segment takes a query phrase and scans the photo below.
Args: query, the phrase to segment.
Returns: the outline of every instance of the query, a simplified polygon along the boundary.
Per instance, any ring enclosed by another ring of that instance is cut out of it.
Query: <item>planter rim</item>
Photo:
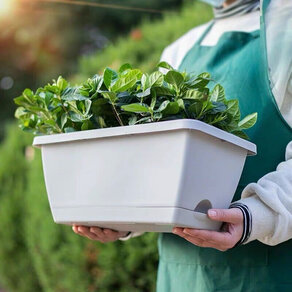
[[[34,137],[33,146],[38,147],[45,145],[52,144],[69,142],[102,138],[142,134],[164,132],[178,130],[184,130],[199,131],[233,144],[244,149],[248,150],[248,155],[256,155],[257,149],[256,145],[246,140],[227,132],[205,123],[194,119],[180,119],[176,120],[166,121],[128,126],[122,126],[74,132],[40,136]]]

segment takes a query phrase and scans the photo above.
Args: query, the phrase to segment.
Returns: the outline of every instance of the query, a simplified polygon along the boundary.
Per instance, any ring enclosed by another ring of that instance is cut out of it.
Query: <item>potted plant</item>
[[[63,77],[34,92],[27,88],[21,96],[14,100],[17,105],[16,116],[20,121],[21,129],[43,135],[35,138],[34,145],[41,148],[45,180],[51,209],[55,222],[66,224],[94,225],[124,231],[147,231],[170,232],[173,226],[180,226],[213,229],[218,229],[220,224],[207,219],[206,212],[209,208],[226,208],[230,203],[238,183],[247,155],[256,153],[256,146],[247,140],[247,135],[242,131],[253,126],[257,118],[257,113],[249,115],[241,120],[238,101],[234,99],[226,99],[224,89],[219,83],[210,90],[211,77],[207,72],[196,76],[175,70],[165,62],[160,62],[157,67],[163,68],[165,72],[155,71],[151,74],[145,74],[127,64],[123,65],[118,72],[106,67],[102,76],[96,75],[79,86],[71,87]]]

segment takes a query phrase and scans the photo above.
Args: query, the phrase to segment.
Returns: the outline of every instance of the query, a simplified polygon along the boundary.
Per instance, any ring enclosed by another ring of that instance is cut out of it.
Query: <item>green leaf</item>
[[[212,114],[216,114],[221,113],[226,111],[227,107],[223,102],[212,102],[213,107],[211,111],[209,112]]]
[[[176,71],[170,71],[164,76],[164,80],[168,83],[174,85],[176,85],[178,87],[183,83],[184,79],[183,75],[180,73]]]
[[[210,101],[216,102],[218,102],[216,101],[221,102],[225,101],[225,91],[223,87],[219,84],[217,84],[213,89],[211,92],[210,99]]]
[[[18,120],[19,119],[22,117],[27,115],[27,112],[24,107],[18,107],[15,112],[15,116]]]
[[[104,71],[103,78],[104,83],[108,89],[111,87],[112,82],[118,78],[118,73],[110,68],[107,67]]]
[[[141,80],[141,84],[143,91],[144,91],[149,88],[150,88],[149,81],[149,76],[146,72],[146,74],[143,74]]]
[[[201,92],[195,89],[190,89],[186,91],[183,97],[183,99],[195,99],[199,100],[204,98],[204,94]]]
[[[86,117],[84,116],[80,113],[75,112],[71,111],[69,113],[69,118],[70,118],[72,122],[82,122],[87,119],[91,117]]]
[[[100,98],[92,102],[91,109],[92,113],[97,116],[103,115],[107,115],[109,112],[112,113],[111,107],[109,103],[109,100],[105,98]]]
[[[177,102],[180,108],[181,109],[185,110],[185,107],[183,99],[178,99]]]
[[[159,107],[155,112],[161,112],[166,109],[166,108],[170,102],[171,101],[167,100],[163,102],[162,102],[160,106]]]
[[[256,123],[257,119],[257,113],[253,113],[247,116],[242,120],[238,123],[239,128],[242,129],[248,129],[252,127]]]
[[[196,118],[197,117],[200,115],[200,114],[203,108],[203,103],[201,102],[196,102],[192,104],[186,109],[189,111],[189,112],[194,114]]]
[[[66,113],[63,113],[61,117],[61,129],[63,129],[68,119],[68,117]]]
[[[36,102],[36,100],[33,93],[30,89],[28,89],[28,88],[24,90],[22,95],[27,102],[31,104],[37,103]]]
[[[121,92],[126,91],[132,88],[136,83],[139,77],[141,77],[141,71],[136,69],[129,71],[128,73],[118,78],[116,82],[110,87],[111,91],[116,92]]]
[[[198,76],[189,86],[193,88],[203,88],[207,86],[209,84],[211,76],[209,73],[205,72],[198,75]]]
[[[21,106],[25,104],[31,105],[29,104],[31,103],[27,103],[27,100],[22,96],[24,95],[20,96],[16,98],[14,98],[14,103],[17,105]]]
[[[140,119],[136,122],[136,124],[143,123],[148,123],[152,122],[151,118],[149,117],[144,117]]]
[[[92,101],[87,99],[87,101],[86,99],[84,103],[85,105],[85,109],[84,114],[87,115],[89,114],[92,102]]]
[[[153,117],[155,121],[159,121],[163,116],[164,115],[160,112],[156,112],[158,113],[155,113]]]
[[[100,93],[104,96],[102,97],[109,99],[113,105],[116,101],[117,99],[116,93],[108,91],[109,92],[102,92]]]
[[[93,128],[93,125],[91,121],[89,120],[87,120],[83,122],[81,126],[81,131],[89,130]]]
[[[76,130],[75,129],[71,127],[68,127],[64,129],[65,133],[75,132]]]
[[[65,79],[60,76],[59,76],[57,80],[56,84],[60,91],[60,93],[65,90],[68,85],[68,83]]]
[[[157,98],[155,93],[152,98],[150,107],[153,111],[156,104]]]
[[[126,63],[122,65],[119,70],[119,73],[121,73],[127,70],[131,70],[132,68],[132,66],[128,63]]]
[[[214,109],[214,107],[213,103],[207,100],[203,102],[202,113],[202,114]]]
[[[169,102],[166,107],[163,111],[163,115],[173,115],[179,113],[180,109],[180,107],[178,103],[178,102],[174,101],[176,102]]]
[[[80,94],[78,89],[76,88],[66,88],[61,96],[61,99],[65,101],[71,101],[76,100],[80,101],[88,99],[88,98]]]
[[[210,73],[206,72],[204,72],[200,74],[199,73],[198,77],[201,78],[210,80],[211,76]]]
[[[48,119],[43,121],[45,122],[44,123],[48,125],[53,126],[53,127],[56,126],[56,121],[52,119]]]
[[[230,100],[228,100],[227,103],[227,109],[226,111],[233,117],[238,117],[240,118],[239,104],[238,100],[234,99]]]
[[[136,96],[140,98],[143,98],[150,95],[151,93],[151,88],[149,88],[144,91],[137,94]]]
[[[129,120],[128,124],[131,125],[135,125],[137,121],[137,117],[138,116],[134,115],[130,117]]]
[[[159,87],[163,85],[164,77],[164,75],[159,71],[155,71],[157,72],[153,72],[149,77],[149,87],[151,87],[155,86]]]
[[[146,113],[150,112],[150,111],[149,107],[145,104],[133,103],[135,104],[124,105],[120,108],[122,108],[122,110],[129,112],[140,113],[144,113],[142,112]]]
[[[239,137],[244,139],[249,140],[249,139],[248,135],[243,132],[244,131],[235,131],[231,132],[231,133]]]
[[[173,96],[175,95],[175,91],[172,89],[171,88],[162,86],[163,87],[156,87],[152,89],[156,92],[157,96]]]
[[[104,119],[103,118],[99,116],[98,119],[98,123],[100,127],[100,128],[104,128],[107,127],[107,126]]]
[[[50,92],[46,92],[44,93],[45,95],[45,102],[46,106],[48,106],[52,100],[54,96],[54,94]]]
[[[167,69],[170,70],[174,70],[174,68],[168,63],[164,61],[162,61],[158,63],[156,67],[161,68]]]

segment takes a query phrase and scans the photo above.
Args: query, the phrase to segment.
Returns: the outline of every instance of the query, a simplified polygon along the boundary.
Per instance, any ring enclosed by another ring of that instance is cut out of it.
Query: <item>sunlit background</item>
[[[122,63],[128,62],[146,71],[152,70],[157,63],[164,48],[191,28],[209,20],[212,12],[209,7],[195,0],[64,0],[0,0],[0,292],[46,292],[115,291],[144,292],[155,291],[155,279],[158,259],[155,234],[151,234],[123,243],[117,243],[103,246],[78,237],[68,227],[54,224],[51,216],[43,180],[40,152],[31,147],[32,138],[29,134],[20,132],[13,117],[15,109],[13,98],[18,96],[26,88],[36,89],[61,75],[73,82],[82,81],[108,67],[118,68]],[[88,3],[112,5],[122,5],[124,9],[87,6]],[[133,8],[145,9],[146,11],[133,10]]]
[[[1,0],[0,5],[0,17],[5,17],[5,15],[6,15],[12,10],[15,3],[14,4],[14,0]]]

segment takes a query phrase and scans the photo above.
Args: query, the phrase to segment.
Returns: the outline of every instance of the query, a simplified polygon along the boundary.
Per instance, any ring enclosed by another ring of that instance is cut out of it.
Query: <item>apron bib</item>
[[[211,25],[197,43],[192,47],[183,60],[179,69],[196,74],[203,72],[209,72],[214,80],[222,84],[225,88],[227,98],[237,98],[243,116],[253,112],[258,112],[258,121],[254,127],[246,131],[252,142],[258,146],[258,156],[248,157],[233,200],[238,200],[244,187],[251,182],[255,182],[267,173],[274,171],[279,163],[285,160],[285,147],[292,139],[292,130],[280,113],[270,87],[266,48],[265,23],[264,15],[270,0],[264,0],[262,8],[263,14],[261,18],[261,30],[250,33],[242,32],[227,32],[222,35],[216,46],[210,47],[200,45],[202,41],[211,27]],[[159,243],[159,249],[160,259],[158,272],[157,291],[161,292],[180,291],[184,292],[193,291],[203,292],[216,291],[278,291],[292,291],[292,279],[291,275],[292,259],[292,240],[273,247],[265,245],[257,241],[223,252],[208,248],[200,248],[173,234],[160,234]]]

